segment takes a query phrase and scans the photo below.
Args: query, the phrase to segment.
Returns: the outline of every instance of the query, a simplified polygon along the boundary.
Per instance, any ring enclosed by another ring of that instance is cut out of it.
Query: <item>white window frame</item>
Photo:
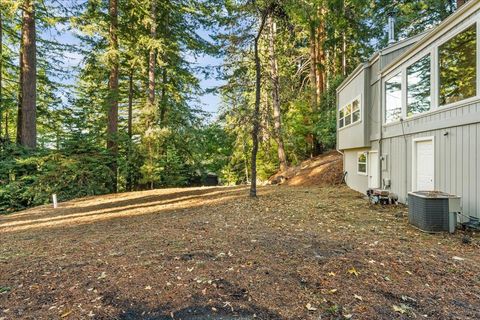
[[[406,68],[400,68],[402,69],[397,69],[392,72],[383,82],[383,102],[384,106],[383,111],[383,123],[387,125],[388,125],[400,122],[400,120],[401,119],[404,118],[404,113],[406,112],[405,103],[406,98],[405,83],[406,81],[405,76]],[[386,110],[387,112],[386,105],[387,94],[386,91],[386,83],[390,81],[390,80],[398,75],[399,73],[401,77],[401,102],[402,108],[400,119],[397,120],[392,120],[394,121],[387,122],[386,115]]]
[[[434,92],[433,83],[434,78],[433,76],[434,70],[433,60],[434,53],[433,55],[433,50],[429,50],[422,55],[423,51],[416,55],[415,61],[405,66],[405,106],[402,101],[402,108],[404,107],[406,110],[401,113],[405,115],[405,119],[409,119],[414,117],[420,115],[430,112],[434,107]],[[427,55],[430,59],[430,109],[424,112],[415,114],[411,116],[408,116],[408,69],[412,66],[417,63],[421,60],[427,57]]]
[[[436,55],[436,63],[435,67],[436,77],[435,76],[436,84],[436,102],[435,109],[444,109],[455,106],[463,104],[466,102],[477,99],[479,95],[479,91],[480,87],[479,82],[480,78],[479,74],[480,66],[479,68],[480,57],[479,59],[480,54],[479,37],[480,28],[479,26],[480,22],[477,18],[473,21],[466,22],[464,26],[457,30],[452,34],[444,39],[433,47]],[[474,24],[476,27],[476,45],[477,49],[476,56],[476,92],[475,96],[471,97],[458,101],[443,105],[440,105],[440,69],[439,60],[440,62],[439,50],[440,46],[447,43],[461,33],[473,26]]]
[[[357,152],[357,174],[360,175],[367,176],[368,174],[368,151]],[[365,172],[363,172],[359,171],[359,165],[361,164],[365,164]],[[365,162],[361,162],[359,161],[360,155],[365,155]]]
[[[363,113],[362,110],[363,105],[362,100],[362,95],[358,96],[347,103],[341,108],[338,111],[338,117],[337,125],[339,130],[341,130],[362,122]],[[358,100],[359,104],[359,108],[358,110],[360,114],[359,118],[357,121],[353,122],[353,112],[354,114],[353,107],[353,102]],[[351,123],[347,125],[345,124],[346,114],[346,109],[349,104],[351,107],[351,112],[349,115],[351,122]],[[340,119],[340,112],[343,111],[344,117]],[[344,126],[340,127],[340,120],[343,119],[343,125]]]

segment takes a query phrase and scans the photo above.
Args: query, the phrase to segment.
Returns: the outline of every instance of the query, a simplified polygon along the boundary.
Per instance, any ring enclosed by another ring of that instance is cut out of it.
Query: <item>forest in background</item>
[[[335,89],[354,68],[377,50],[387,46],[386,24],[389,16],[395,16],[397,40],[414,35],[442,21],[455,10],[456,1],[426,0],[413,1],[361,0],[108,0],[0,0],[0,214],[46,203],[55,192],[61,201],[83,196],[164,187],[201,185],[207,175],[215,173],[223,184],[238,184],[265,180],[277,171],[335,147],[336,117]],[[197,103],[200,96],[211,91],[222,97],[222,107],[214,120]],[[220,67],[199,69],[192,59],[206,56],[219,57],[224,63]],[[200,85],[201,77],[220,79],[224,85],[207,90]],[[66,33],[74,35],[77,44],[66,44],[61,38]],[[72,56],[80,56],[82,60],[78,66],[67,65]]]

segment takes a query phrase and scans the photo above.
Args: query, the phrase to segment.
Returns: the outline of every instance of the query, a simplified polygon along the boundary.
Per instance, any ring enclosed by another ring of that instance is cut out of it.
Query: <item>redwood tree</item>
[[[107,148],[110,152],[112,156],[111,164],[110,166],[113,173],[112,186],[109,187],[112,192],[117,192],[117,165],[118,143],[117,139],[118,123],[118,106],[119,84],[119,68],[118,45],[118,0],[109,0],[109,7],[110,24],[109,35],[110,58],[109,62],[110,68],[109,82],[108,83],[109,93],[107,107]]]
[[[25,0],[23,4],[21,41],[20,58],[20,80],[19,101],[17,125],[17,143],[28,148],[35,149],[37,140],[36,117],[37,72],[36,44],[35,9],[33,0]]]

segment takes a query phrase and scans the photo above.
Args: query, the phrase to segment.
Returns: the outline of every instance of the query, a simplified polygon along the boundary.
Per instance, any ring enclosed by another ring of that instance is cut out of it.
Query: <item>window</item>
[[[367,175],[367,161],[368,153],[366,152],[360,152],[359,154],[358,152],[357,163],[357,172],[358,174]]]
[[[407,68],[407,116],[411,116],[425,112],[430,110],[431,104],[431,60],[429,54]]]
[[[385,122],[387,123],[395,121],[400,119],[402,110],[402,86],[401,84],[402,80],[401,73],[394,76],[385,83],[386,101],[385,100],[386,105],[385,112]]]
[[[360,121],[361,119],[360,98],[356,98],[354,101],[348,104],[339,110],[339,128],[341,128],[355,123]]]
[[[477,53],[476,42],[476,23],[470,27],[457,35],[439,47],[439,79],[440,83],[439,94],[439,105],[445,105],[466,99],[471,97],[476,96],[476,57]]]
[[[344,111],[342,108],[339,113],[339,126],[341,129],[344,125]]]
[[[348,104],[345,108],[344,113],[345,111],[345,126],[350,125],[352,123],[351,118],[351,104]]]
[[[354,123],[358,121],[360,121],[360,104],[358,99],[356,100],[354,100],[352,104],[352,123]]]

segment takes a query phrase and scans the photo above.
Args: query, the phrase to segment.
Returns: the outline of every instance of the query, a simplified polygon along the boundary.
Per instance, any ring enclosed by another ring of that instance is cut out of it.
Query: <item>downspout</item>
[[[379,112],[378,118],[379,132],[379,157],[380,163],[378,167],[379,172],[379,176],[381,187],[381,189],[384,189],[384,183],[382,175],[383,172],[382,165],[383,154],[382,150],[383,128],[382,124],[383,114],[383,107],[382,103],[383,99],[382,100],[383,94],[383,81],[382,74],[383,73],[379,72],[379,94],[377,100],[378,98]],[[382,51],[380,51],[379,56],[379,70],[382,70]],[[383,161],[384,164],[386,162],[384,161]]]

